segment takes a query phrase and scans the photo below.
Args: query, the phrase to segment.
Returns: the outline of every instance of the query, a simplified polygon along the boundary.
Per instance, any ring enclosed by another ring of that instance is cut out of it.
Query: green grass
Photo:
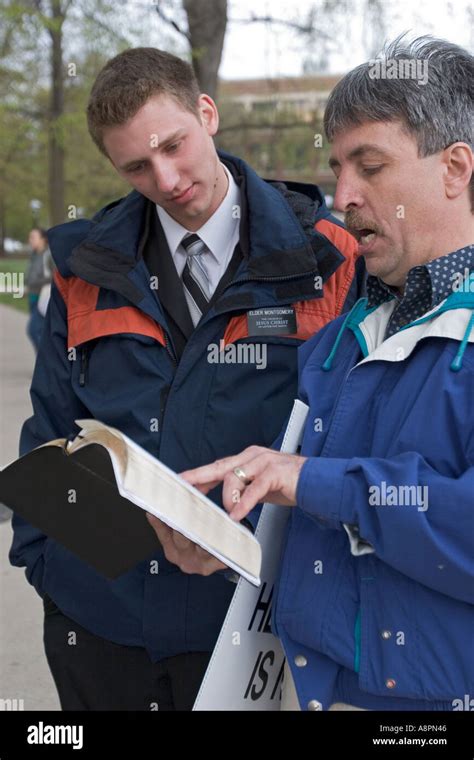
[[[4,304],[11,306],[24,312],[28,312],[28,300],[26,294],[22,298],[14,297],[13,293],[5,292],[10,283],[15,287],[15,280],[8,277],[9,274],[17,274],[16,282],[17,286],[21,285],[21,281],[18,276],[25,273],[28,263],[28,259],[24,258],[20,259],[12,257],[0,257],[0,304]]]

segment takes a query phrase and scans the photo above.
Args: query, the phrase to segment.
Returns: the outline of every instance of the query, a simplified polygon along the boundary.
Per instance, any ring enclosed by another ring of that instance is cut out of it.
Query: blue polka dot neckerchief
[[[408,272],[403,298],[398,295],[395,289],[387,285],[377,277],[369,276],[367,282],[368,308],[376,307],[395,297],[397,302],[387,326],[385,334],[385,340],[398,332],[401,328],[417,319],[444,300],[453,292],[460,277],[464,278],[468,274],[474,271],[474,243],[449,254],[433,260],[424,265],[414,267]]]

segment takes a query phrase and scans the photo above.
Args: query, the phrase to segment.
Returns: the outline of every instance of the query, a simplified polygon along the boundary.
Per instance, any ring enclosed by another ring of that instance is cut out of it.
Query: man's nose
[[[178,186],[179,178],[179,174],[173,163],[169,161],[157,160],[152,164],[154,178],[159,191],[163,193],[170,193]]]
[[[363,198],[356,178],[353,174],[346,173],[342,171],[337,181],[336,190],[334,198],[334,208],[344,213],[345,213],[352,208],[360,208],[363,204]]]

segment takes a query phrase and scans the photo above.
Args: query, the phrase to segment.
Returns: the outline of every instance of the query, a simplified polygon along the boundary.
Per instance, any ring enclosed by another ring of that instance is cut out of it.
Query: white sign
[[[274,588],[289,511],[287,507],[264,504],[255,534],[262,547],[261,587],[257,588],[240,578],[193,709],[197,711],[210,710],[266,711],[279,710],[280,706],[285,657],[279,640],[271,633],[271,610]],[[303,402],[296,399],[280,450],[285,453],[296,453],[301,440],[308,409]]]

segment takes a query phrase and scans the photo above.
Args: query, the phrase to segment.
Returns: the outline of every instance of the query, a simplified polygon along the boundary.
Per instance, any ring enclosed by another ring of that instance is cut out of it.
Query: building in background
[[[259,172],[270,178],[274,178],[316,183],[322,186],[327,195],[333,197],[335,186],[334,176],[327,166],[328,150],[322,127],[324,111],[330,93],[340,78],[339,74],[310,76],[221,81],[219,89],[219,104],[222,116],[221,128],[219,134],[219,147],[243,156]]]

